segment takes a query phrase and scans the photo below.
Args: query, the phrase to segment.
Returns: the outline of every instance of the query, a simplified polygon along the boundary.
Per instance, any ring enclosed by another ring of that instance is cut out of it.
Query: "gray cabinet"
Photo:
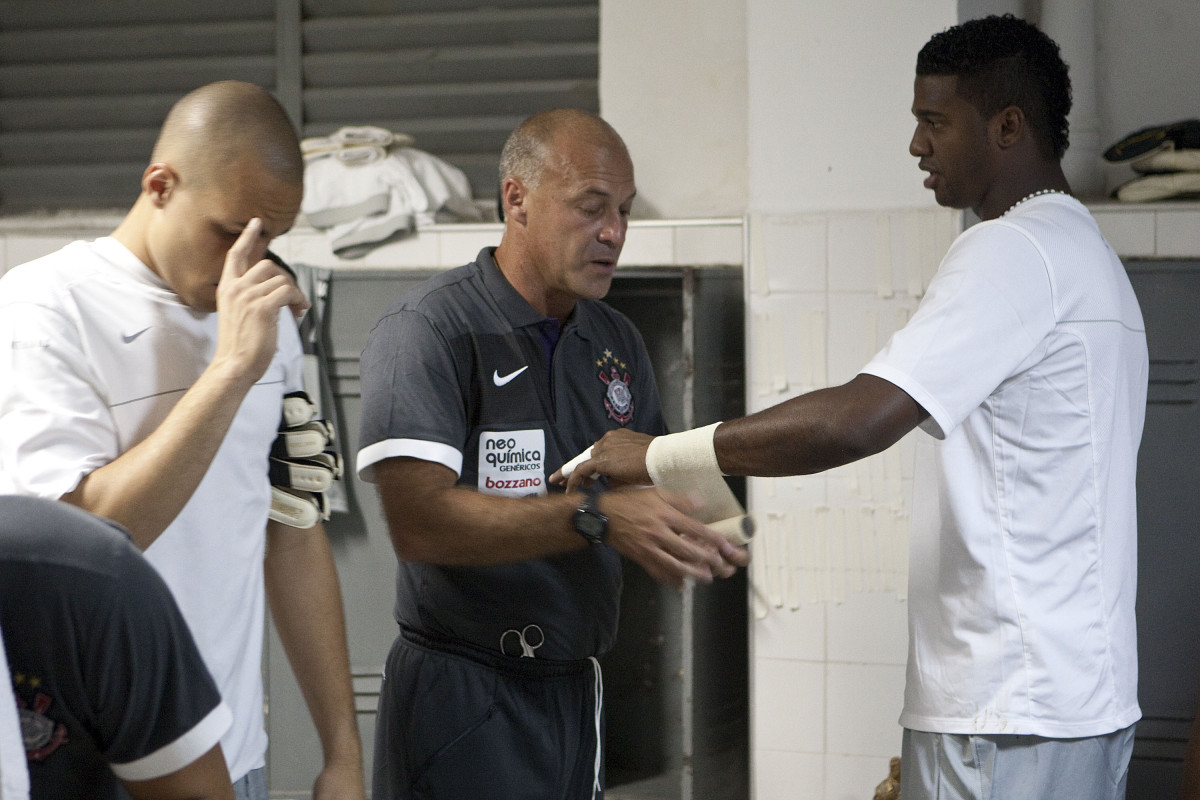
[[[1150,360],[1149,388],[1145,429],[1139,453],[1137,486],[1139,527],[1137,616],[1139,644],[1139,698],[1144,718],[1138,723],[1128,789],[1129,800],[1147,800],[1178,796],[1182,771],[1182,758],[1197,705],[1197,684],[1200,680],[1200,584],[1194,572],[1200,560],[1200,537],[1196,531],[1200,508],[1200,316],[1196,310],[1200,295],[1200,261],[1137,260],[1126,264],[1145,319]]]

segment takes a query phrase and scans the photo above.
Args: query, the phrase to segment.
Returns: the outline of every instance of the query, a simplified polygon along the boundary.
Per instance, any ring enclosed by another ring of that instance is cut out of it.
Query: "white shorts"
[[[1124,800],[1129,762],[1133,746],[1134,730],[1132,726],[1101,736],[1070,739],[1055,739],[1029,735],[931,733],[905,729],[903,735],[901,777],[901,797],[905,800],[1079,800]]]

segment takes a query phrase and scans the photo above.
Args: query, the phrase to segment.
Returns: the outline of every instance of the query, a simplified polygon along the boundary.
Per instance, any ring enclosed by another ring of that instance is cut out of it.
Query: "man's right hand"
[[[647,449],[655,437],[624,428],[618,428],[607,432],[589,448],[590,453],[587,458],[575,465],[570,475],[564,475],[562,467],[547,478],[550,483],[564,486],[569,493],[591,485],[595,477],[602,475],[609,476],[611,486],[614,481],[622,485],[652,485],[647,466]]]
[[[265,257],[267,242],[261,235],[262,220],[255,218],[250,220],[228,252],[217,289],[218,341],[213,363],[228,365],[238,375],[252,384],[262,376],[274,355],[277,343],[279,312],[286,307],[307,307],[307,300],[289,275],[276,264]]]
[[[639,564],[655,580],[678,587],[689,577],[710,583],[714,577],[727,578],[750,561],[746,548],[731,545],[723,536],[688,516],[694,505],[684,498],[661,494],[655,489],[637,488],[604,493],[598,497],[598,510],[610,519],[606,542],[623,555]]]

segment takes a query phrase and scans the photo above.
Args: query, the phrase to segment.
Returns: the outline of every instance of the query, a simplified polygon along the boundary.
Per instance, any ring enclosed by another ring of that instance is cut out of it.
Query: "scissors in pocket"
[[[509,629],[502,633],[500,641],[500,649],[503,654],[511,656],[517,655],[513,648],[513,643],[520,645],[520,657],[535,657],[535,652],[544,642],[544,635],[542,629],[536,624],[530,624],[519,630]]]

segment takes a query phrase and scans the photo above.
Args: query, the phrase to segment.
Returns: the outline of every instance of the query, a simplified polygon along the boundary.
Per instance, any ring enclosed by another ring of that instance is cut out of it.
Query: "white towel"
[[[1130,165],[1135,172],[1146,174],[1178,172],[1182,171],[1195,172],[1200,171],[1200,149],[1184,149],[1180,150],[1167,149],[1155,151],[1131,161]]]
[[[418,228],[441,222],[479,221],[482,215],[472,199],[469,181],[461,170],[423,151],[407,147],[391,149],[385,157],[363,164],[349,164],[337,158],[315,158],[307,161],[305,173],[305,191],[302,209],[308,223],[330,235],[333,252],[344,258],[360,257],[386,241],[409,234]]]
[[[351,166],[368,164],[385,158],[388,152],[386,147],[375,145],[354,145],[306,155],[304,159],[310,164],[314,159],[333,158]]]

